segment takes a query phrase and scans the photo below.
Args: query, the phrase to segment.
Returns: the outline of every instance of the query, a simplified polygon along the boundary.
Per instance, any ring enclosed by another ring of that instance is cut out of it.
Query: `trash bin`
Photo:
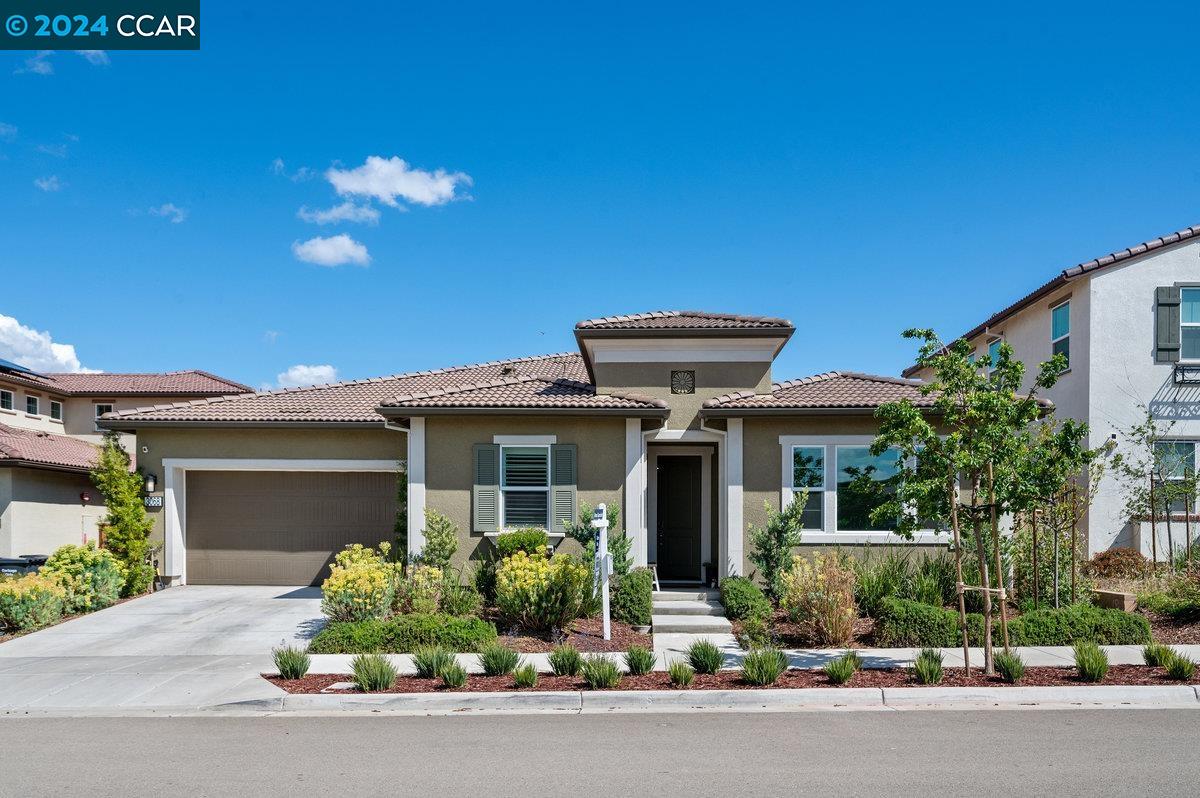
[[[30,562],[26,559],[22,557],[16,558],[0,558],[0,576],[18,576],[30,572]]]
[[[28,562],[27,573],[34,573],[40,570],[45,564],[49,558],[49,555],[41,554],[23,554],[18,557]]]

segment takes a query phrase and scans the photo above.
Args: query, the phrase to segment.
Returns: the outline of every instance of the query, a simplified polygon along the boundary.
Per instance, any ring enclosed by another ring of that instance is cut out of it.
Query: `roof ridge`
[[[776,317],[697,310],[656,310],[630,314],[621,314],[582,320],[575,325],[575,329],[588,329],[608,324],[632,322],[658,318],[672,318],[688,316],[706,319],[746,322],[782,326],[792,326],[790,321]]]
[[[551,380],[533,375],[506,377],[472,383],[464,383],[442,389],[434,389],[406,394],[402,394],[386,402],[381,402],[380,405],[388,405],[417,400],[453,395],[470,391],[519,384],[534,381],[543,381],[550,382]]]
[[[830,371],[784,381],[772,384],[772,393],[801,385],[811,384],[836,378],[849,374],[853,374],[853,372]]]

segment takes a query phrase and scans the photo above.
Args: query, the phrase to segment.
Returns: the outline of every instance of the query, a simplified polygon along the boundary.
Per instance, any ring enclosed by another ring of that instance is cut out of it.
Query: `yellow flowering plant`
[[[396,572],[395,591],[393,602],[393,611],[398,614],[403,613],[438,613],[446,583],[446,577],[442,569],[426,565],[414,565],[409,567],[407,573]]]
[[[829,646],[847,646],[852,641],[857,609],[854,598],[855,574],[853,559],[835,552],[831,554],[814,553],[810,561],[800,556],[793,556],[790,567],[780,573],[781,603],[791,620],[801,626],[804,634],[814,645]]]
[[[549,559],[545,555],[519,551],[504,559],[497,568],[496,583],[496,602],[499,609],[509,620],[530,631],[546,633],[562,628],[580,615],[585,588],[590,580],[590,570],[573,557],[561,553]]]
[[[67,591],[57,578],[35,574],[29,574],[16,579],[0,581],[0,627],[21,631],[35,629],[57,621],[63,613]]]

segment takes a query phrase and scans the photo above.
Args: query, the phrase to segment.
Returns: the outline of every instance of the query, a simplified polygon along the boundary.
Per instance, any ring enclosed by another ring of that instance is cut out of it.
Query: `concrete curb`
[[[1094,706],[1185,707],[1200,706],[1200,698],[1194,686],[1144,686],[1096,685],[1072,687],[997,687],[945,688],[935,687],[913,688],[886,688],[882,690],[884,703],[889,708],[989,706],[1007,705],[1054,706]]]
[[[618,691],[586,691],[581,693],[582,713],[712,711],[784,711],[814,708],[823,709],[856,708],[885,709],[881,691],[877,688],[847,688],[841,689],[804,688],[798,689],[690,690]]]

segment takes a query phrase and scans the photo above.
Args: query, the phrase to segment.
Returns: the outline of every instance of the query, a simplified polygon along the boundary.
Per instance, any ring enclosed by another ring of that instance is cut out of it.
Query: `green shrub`
[[[955,611],[913,601],[888,597],[881,602],[876,620],[876,643],[882,647],[918,647],[951,648],[962,646],[959,614]],[[983,640],[983,617],[975,614],[968,614],[968,635],[972,645],[980,645]]]
[[[0,581],[0,628],[6,627],[13,630],[23,631],[39,628],[55,622],[62,616],[67,592],[58,579],[40,574],[30,574],[14,579]]]
[[[434,646],[417,648],[413,653],[413,663],[418,677],[425,678],[438,678],[445,669],[456,663],[455,653],[443,648]]]
[[[577,676],[580,672],[582,665],[582,656],[576,648],[568,643],[554,647],[549,656],[549,661],[553,674],[557,676]]]
[[[616,664],[608,658],[602,655],[593,655],[584,658],[581,669],[582,678],[589,689],[611,689],[618,686],[621,678],[620,670]]]
[[[1140,606],[1169,616],[1177,621],[1190,622],[1200,619],[1200,575],[1187,576],[1179,575],[1171,579],[1166,590],[1139,595],[1138,602]]]
[[[634,676],[647,674],[653,669],[656,659],[655,654],[649,649],[642,646],[632,645],[624,656],[624,662],[629,673]]]
[[[477,615],[482,605],[482,597],[480,593],[474,586],[447,583],[443,589],[439,606],[439,611],[448,615],[464,617]]]
[[[706,674],[716,674],[724,664],[724,655],[718,647],[706,638],[694,642],[688,647],[685,653],[688,663],[697,673]]]
[[[612,617],[621,622],[634,626],[649,626],[652,622],[653,576],[651,570],[639,568],[632,570],[624,576],[615,578],[615,585],[612,595]]]
[[[798,555],[793,557],[791,566],[779,573],[780,603],[792,620],[800,625],[804,637],[813,644],[820,646],[846,646],[852,641],[854,624],[858,616],[854,598],[855,576],[853,560],[836,551],[827,554],[815,553],[807,559]]]
[[[1014,652],[1007,652],[1001,651],[994,655],[994,665],[996,670],[1006,682],[1017,683],[1023,678],[1025,671],[1025,665],[1021,657]]]
[[[131,469],[131,458],[122,443],[120,434],[113,431],[106,431],[90,475],[92,481],[101,495],[106,514],[100,521],[103,532],[104,548],[112,553],[121,567],[122,579],[121,595],[126,597],[140,595],[148,591],[155,575],[154,567],[149,563],[150,549],[149,536],[154,524],[146,510],[143,495],[144,475],[137,470]]]
[[[836,685],[842,685],[849,681],[857,670],[854,661],[845,656],[842,656],[825,664],[823,670],[830,682]]]
[[[869,617],[877,617],[884,599],[891,597],[907,598],[913,574],[913,567],[908,554],[891,547],[883,555],[875,555],[869,548],[863,558],[855,562],[855,601],[860,610]]]
[[[485,646],[480,653],[480,659],[485,675],[490,676],[500,676],[512,673],[519,663],[520,655],[515,651],[497,643]]]
[[[687,662],[677,661],[669,665],[667,671],[671,684],[676,687],[688,687],[693,683],[696,672]]]
[[[443,570],[448,567],[458,547],[459,528],[447,516],[432,508],[425,508],[424,546],[416,559],[419,563]]]
[[[282,679],[299,679],[304,677],[308,672],[311,662],[310,656],[304,650],[291,646],[273,649],[273,655],[274,663]]]
[[[396,582],[394,568],[379,561],[352,561],[346,556],[346,567],[336,563],[331,568],[331,574],[322,584],[322,611],[332,622],[351,622],[385,618],[392,610]],[[337,556],[341,559],[352,550],[348,550]]]
[[[460,688],[466,684],[467,678],[467,672],[460,664],[454,663],[442,668],[440,675],[445,687],[453,689]]]
[[[957,606],[957,582],[955,561],[953,555],[948,550],[942,550],[936,554],[927,556],[918,560],[912,582],[913,586],[911,598],[915,600],[923,600],[917,596],[916,583],[917,579],[925,579],[937,585],[941,597],[934,602],[931,588],[926,587],[927,592],[924,602],[941,606]]]
[[[765,527],[749,526],[749,559],[759,570],[766,586],[767,593],[777,602],[782,597],[782,586],[779,580],[782,573],[791,562],[793,549],[800,545],[803,522],[803,510],[807,500],[807,489],[796,493],[791,503],[780,511],[773,510],[769,502],[765,504],[767,523]]]
[[[494,624],[478,618],[461,618],[445,615],[407,615],[384,620],[373,619],[356,622],[330,623],[314,637],[309,646],[310,653],[330,654],[383,653],[409,653],[419,647],[435,645],[459,652],[474,652],[498,638]]]
[[[743,620],[738,638],[739,646],[746,650],[770,647],[772,641],[769,627],[765,618],[758,615],[753,615]]]
[[[759,586],[747,577],[727,577],[720,582],[720,595],[727,617],[731,620],[744,620],[769,616],[771,612],[771,604]]]
[[[549,539],[546,530],[538,528],[524,528],[500,534],[493,540],[500,559],[505,559],[510,557],[518,551],[522,551],[531,556],[546,556],[549,545]]]
[[[122,565],[125,580],[121,593],[123,597],[139,596],[149,592],[157,573],[153,565],[146,562],[136,562]]]
[[[533,664],[525,664],[515,669],[513,672],[514,683],[517,688],[533,688],[537,686],[539,675],[537,669]]]
[[[395,683],[397,676],[397,671],[388,658],[379,654],[361,654],[353,658],[351,665],[353,680],[360,690],[366,692],[374,692],[390,689]]]
[[[1189,658],[1175,652],[1168,660],[1165,665],[1167,675],[1170,679],[1178,681],[1191,681],[1195,675],[1196,669],[1196,663]]]
[[[1107,673],[1109,666],[1108,657],[1100,647],[1093,642],[1081,642],[1074,645],[1074,658],[1079,677],[1086,682],[1097,683],[1103,681]]]
[[[775,683],[783,673],[787,670],[788,664],[787,656],[780,650],[772,648],[765,648],[750,652],[744,657],[741,672],[742,679],[747,682],[759,686],[767,686]]]
[[[496,591],[496,573],[498,565],[498,560],[491,552],[487,552],[476,562],[472,580],[473,584],[485,603],[489,605],[494,604]]]
[[[935,575],[922,573],[915,576],[912,583],[912,600],[940,608],[943,604],[942,587]]]
[[[56,550],[38,572],[42,576],[54,579],[64,588],[63,613],[68,614],[89,612],[110,606],[118,599],[125,582],[121,567],[110,551],[96,548],[95,542],[88,542],[85,546],[65,545]]]
[[[920,684],[931,685],[941,683],[944,677],[943,662],[944,662],[942,653],[936,649],[927,647],[922,649],[914,661],[913,670],[913,675]]]
[[[584,587],[592,577],[589,569],[568,555],[560,554],[548,559],[543,556],[530,556],[521,550],[503,560],[497,570],[497,606],[505,616],[525,629],[536,632],[547,632],[562,628],[580,615]]]
[[[1153,667],[1163,667],[1176,653],[1168,646],[1160,644],[1150,644],[1143,647],[1143,657],[1146,665]]]
[[[1144,617],[1115,609],[1101,608],[1086,604],[1077,604],[1055,609],[1044,609],[1027,612],[1009,622],[1009,643],[1016,646],[1059,646],[1072,645],[1078,642],[1092,642],[1103,645],[1135,645],[1149,643],[1151,639],[1150,625]]]
[[[403,572],[389,566],[394,592],[391,605],[391,611],[393,615],[412,614],[432,614],[438,612],[442,604],[445,591],[452,583],[443,569],[424,564],[412,564]]]

